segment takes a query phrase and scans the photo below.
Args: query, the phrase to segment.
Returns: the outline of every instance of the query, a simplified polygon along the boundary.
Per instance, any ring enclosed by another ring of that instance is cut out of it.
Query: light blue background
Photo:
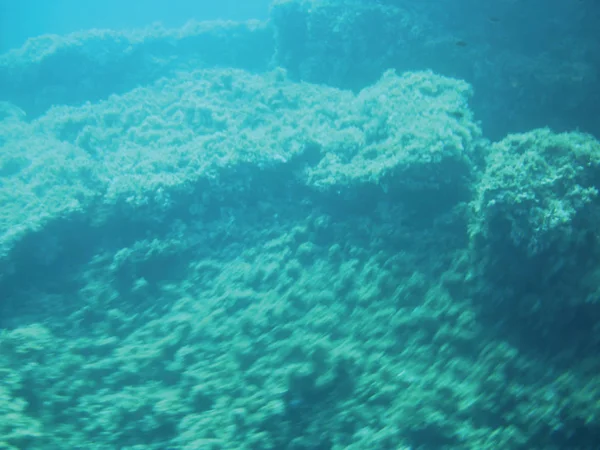
[[[223,19],[244,20],[253,18],[264,19],[268,17],[268,7],[272,0],[94,0],[0,0],[0,52],[20,46],[30,37],[48,33],[61,34],[92,28],[107,28],[114,29],[137,28],[159,22],[168,27],[181,26],[190,19],[205,20]]]

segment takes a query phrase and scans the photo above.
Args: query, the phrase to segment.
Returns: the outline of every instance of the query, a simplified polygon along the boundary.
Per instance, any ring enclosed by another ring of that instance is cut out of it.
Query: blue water
[[[60,0],[50,2],[42,0],[27,0],[26,2],[3,0],[0,4],[0,52],[22,45],[28,38],[46,34],[64,34],[87,29],[112,29],[119,30],[144,27],[158,22],[168,27],[177,27],[192,19],[201,20],[230,20],[267,19],[270,0],[255,0],[251,1],[229,0],[210,1],[206,0],[176,0],[172,1],[156,0],[130,0],[124,1],[116,0],[94,1]]]

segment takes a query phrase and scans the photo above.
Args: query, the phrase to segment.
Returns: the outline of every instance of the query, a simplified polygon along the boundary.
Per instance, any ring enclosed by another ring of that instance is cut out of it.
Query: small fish
[[[465,41],[463,40],[458,40],[454,42],[457,47],[465,47],[469,44]]]
[[[304,404],[303,400],[302,399],[294,398],[296,399],[291,399],[288,404],[288,405],[290,408],[291,409],[297,409],[301,408]]]

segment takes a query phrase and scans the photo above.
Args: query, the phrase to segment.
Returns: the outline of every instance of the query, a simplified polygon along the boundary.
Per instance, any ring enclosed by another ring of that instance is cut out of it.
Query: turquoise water
[[[3,0],[0,4],[0,51],[5,51],[22,45],[26,39],[44,34],[65,34],[88,29],[106,29],[121,30],[144,27],[158,22],[168,27],[178,27],[193,19],[200,20],[238,20],[259,19],[264,20],[268,18],[269,0],[255,0],[246,2],[237,0],[221,0],[217,2],[202,0],[198,1],[182,0],[169,1],[153,0],[135,0],[119,1],[115,0],[95,1],[59,0],[49,2],[42,0],[29,0],[22,2]]]
[[[597,5],[592,2],[452,2],[278,0],[273,2],[0,2],[0,319],[0,449],[275,449],[279,450],[596,449],[600,440],[599,404],[600,240],[598,233],[600,174]]]

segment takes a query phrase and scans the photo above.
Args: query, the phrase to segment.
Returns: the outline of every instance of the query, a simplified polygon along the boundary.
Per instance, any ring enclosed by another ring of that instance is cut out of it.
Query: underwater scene
[[[0,57],[0,450],[599,450],[600,444],[600,4],[594,0],[544,1],[273,0],[260,15],[241,0],[227,3],[231,14],[189,14],[184,22],[138,23],[53,29],[8,41],[9,28],[26,32],[25,15],[55,23],[52,3],[19,16],[5,4],[0,7],[3,45]],[[173,0],[169,8],[186,16],[185,7]]]

